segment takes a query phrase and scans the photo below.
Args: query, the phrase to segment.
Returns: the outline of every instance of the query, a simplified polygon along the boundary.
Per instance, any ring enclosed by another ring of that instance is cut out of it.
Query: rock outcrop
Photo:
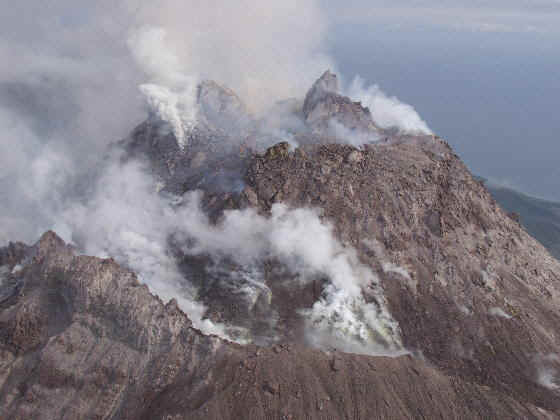
[[[373,122],[371,114],[369,109],[364,107],[358,102],[353,102],[351,99],[340,94],[337,77],[329,71],[326,71],[315,83],[306,96],[302,111],[306,122],[314,131],[324,134],[330,131],[342,136],[347,135],[365,135],[370,134],[373,140],[379,131]]]

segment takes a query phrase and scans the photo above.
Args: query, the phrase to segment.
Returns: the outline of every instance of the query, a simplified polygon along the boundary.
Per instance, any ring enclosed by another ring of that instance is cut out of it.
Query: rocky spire
[[[344,131],[348,131],[347,136],[352,132],[367,136],[371,134],[373,139],[377,134],[377,128],[374,123],[370,112],[368,108],[364,107],[358,102],[354,102],[349,98],[340,94],[338,80],[336,75],[327,70],[313,85],[306,96],[302,111],[306,123],[315,131],[324,133],[333,131],[333,127],[344,127]]]
[[[303,108],[304,116],[307,118],[320,100],[330,93],[335,94],[339,94],[339,86],[337,76],[328,70],[323,73],[323,74],[313,85],[306,96]]]

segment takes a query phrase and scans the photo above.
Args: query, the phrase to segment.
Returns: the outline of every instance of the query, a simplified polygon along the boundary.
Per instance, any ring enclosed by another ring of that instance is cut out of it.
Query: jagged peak
[[[36,245],[40,249],[50,249],[62,247],[67,246],[63,239],[58,236],[54,231],[50,230],[42,234]]]
[[[58,256],[55,258],[64,258],[62,259],[71,258],[74,254],[75,248],[71,245],[68,244],[53,231],[49,230],[43,234],[34,246],[34,255],[40,258],[56,255]]]
[[[319,89],[325,92],[339,93],[339,85],[337,75],[333,73],[329,70],[326,70],[318,80],[314,84],[312,88],[316,90]]]
[[[340,93],[337,76],[328,69],[313,85],[306,96],[302,111],[305,122],[315,130],[323,133],[333,131],[333,123],[336,131],[343,131],[345,136],[351,135],[351,132],[356,131],[366,135],[366,137],[376,138],[378,130],[373,121],[372,116],[368,108],[362,106],[360,102],[355,102]],[[341,130],[335,128],[338,127],[345,127]]]
[[[303,107],[303,113],[306,118],[310,114],[317,103],[328,94],[339,94],[339,86],[337,76],[329,70],[326,70],[319,79],[317,79],[307,93],[305,99]]]

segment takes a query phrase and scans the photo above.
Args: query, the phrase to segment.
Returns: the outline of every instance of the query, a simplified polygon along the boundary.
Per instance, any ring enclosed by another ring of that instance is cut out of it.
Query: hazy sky
[[[343,3],[323,0],[331,18],[329,46],[344,75],[358,73],[370,83],[378,83],[385,91],[414,106],[435,132],[446,138],[474,172],[498,182],[538,196],[560,200],[560,73],[560,1],[547,0],[469,1],[391,1],[391,7],[380,1],[352,1]]]

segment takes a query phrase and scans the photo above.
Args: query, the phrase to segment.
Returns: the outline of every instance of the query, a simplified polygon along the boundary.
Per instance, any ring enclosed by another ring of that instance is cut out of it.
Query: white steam
[[[493,316],[501,317],[507,319],[511,319],[512,317],[500,308],[498,307],[493,307],[489,309],[488,313]]]
[[[350,129],[335,119],[329,120],[329,128],[334,135],[337,140],[344,142],[358,148],[364,145],[369,143],[373,143],[381,140],[381,136],[376,132],[363,131]]]
[[[77,182],[87,182],[90,172],[109,143],[125,137],[135,125],[145,119],[145,101],[158,117],[167,122],[183,148],[187,144],[188,130],[197,119],[197,110],[194,104],[196,81],[210,79],[232,88],[256,115],[278,100],[293,97],[302,98],[317,76],[328,68],[335,70],[337,66],[327,54],[328,19],[320,0],[297,1],[243,0],[232,2],[163,0],[158,2],[136,0],[98,1],[62,0],[43,8],[34,0],[20,0],[17,7],[5,11],[0,17],[3,36],[0,40],[0,61],[11,64],[0,68],[0,195],[3,205],[0,214],[0,245],[12,239],[33,242],[45,230],[52,228],[61,210],[71,205],[85,185],[76,186]],[[288,126],[267,126],[263,130],[290,139],[293,126],[301,123],[293,119]],[[411,126],[406,120],[408,113],[404,112],[403,122],[395,121],[394,113],[389,125]]]
[[[286,97],[302,97],[314,80],[315,75],[327,68],[334,68],[332,61],[325,53],[326,49],[327,18],[318,0],[287,0],[280,2],[273,0],[240,0],[233,2],[163,0],[156,3],[149,3],[138,0],[130,0],[128,9],[138,25],[153,25],[165,28],[168,47],[178,59],[185,74],[197,75],[205,79],[215,80],[231,88],[255,111]]]
[[[308,209],[291,209],[281,204],[276,204],[272,207],[270,219],[261,216],[251,209],[226,212],[222,222],[217,226],[211,226],[199,206],[199,197],[195,194],[190,194],[187,199],[187,207],[183,234],[195,242],[184,251],[196,254],[209,254],[217,258],[229,257],[241,265],[251,266],[267,259],[277,259],[292,272],[297,274],[298,281],[305,282],[322,275],[328,279],[328,284],[321,299],[307,312],[309,339],[316,345],[323,347],[345,343],[354,350],[360,348],[360,352],[367,353],[401,349],[399,327],[387,310],[383,293],[378,279],[369,268],[359,262],[354,249],[342,246],[334,237],[331,226],[322,222],[315,211]],[[366,302],[362,291],[369,286],[378,304]]]
[[[11,113],[0,109],[0,127],[5,128],[0,143],[0,199],[2,206],[0,213],[0,246],[11,240],[36,240],[53,222],[55,213],[64,206],[67,194],[67,180],[77,172],[73,161],[63,153],[65,148],[53,142],[43,142],[26,124]]]
[[[383,271],[386,273],[394,273],[398,274],[407,280],[411,281],[410,273],[404,268],[389,262],[382,264]]]
[[[189,316],[195,326],[206,333],[225,335],[223,327],[202,319],[205,311],[204,306],[196,302],[195,290],[184,280],[168,247],[167,241],[170,234],[179,227],[180,218],[173,209],[172,203],[161,198],[156,192],[155,184],[145,175],[138,164],[130,163],[122,166],[114,162],[108,166],[98,182],[93,196],[84,204],[77,203],[62,213],[54,228],[67,242],[75,242],[85,254],[103,257],[113,257],[120,263],[129,267],[138,274],[139,279],[150,287],[151,291],[159,296],[165,301],[176,298],[180,306]]]
[[[380,89],[378,85],[373,85],[366,87],[363,79],[358,76],[353,79],[348,89],[347,94],[350,98],[360,101],[362,105],[369,108],[375,123],[382,128],[391,128],[396,127],[402,132],[408,134],[432,134],[432,132],[413,107],[400,101],[395,97],[389,97]]]
[[[137,272],[140,280],[163,299],[177,298],[179,304],[192,320],[195,326],[204,332],[218,334],[226,338],[239,337],[234,326],[217,325],[204,318],[206,308],[197,301],[197,290],[179,270],[168,243],[171,234],[187,254],[210,256],[218,266],[226,258],[242,267],[245,272],[241,286],[233,276],[224,276],[224,281],[230,281],[232,289],[251,298],[255,292],[269,294],[262,272],[255,268],[267,260],[277,261],[289,271],[291,281],[307,282],[319,277],[328,280],[323,296],[304,315],[307,320],[307,329],[310,342],[319,347],[334,347],[365,353],[376,353],[401,350],[399,327],[387,310],[384,295],[378,279],[369,268],[360,263],[354,250],[344,246],[335,239],[331,226],[322,222],[315,211],[308,209],[290,209],[280,203],[273,206],[270,218],[262,216],[252,209],[227,211],[219,225],[213,225],[201,208],[201,192],[187,193],[181,200],[171,197],[165,198],[156,192],[155,185],[138,164],[130,163],[123,166],[116,163],[109,166],[100,179],[94,194],[85,205],[76,204],[61,215],[56,231],[66,234],[64,239],[75,242],[87,254],[103,257],[110,256]],[[365,297],[364,290],[368,290],[370,298]]]
[[[544,387],[554,391],[560,390],[560,376],[557,368],[560,361],[560,358],[555,354],[549,354],[547,355],[538,355],[534,358],[537,369],[537,383]]]
[[[163,28],[153,27],[146,27],[137,31],[129,40],[129,45],[134,57],[149,77],[151,83],[146,83],[139,86],[140,90],[144,95],[151,110],[159,119],[169,123],[180,147],[184,149],[187,145],[187,132],[196,125],[197,109],[196,91],[198,82],[195,76],[187,75],[181,65],[178,58],[169,48],[165,41],[166,33]]]

